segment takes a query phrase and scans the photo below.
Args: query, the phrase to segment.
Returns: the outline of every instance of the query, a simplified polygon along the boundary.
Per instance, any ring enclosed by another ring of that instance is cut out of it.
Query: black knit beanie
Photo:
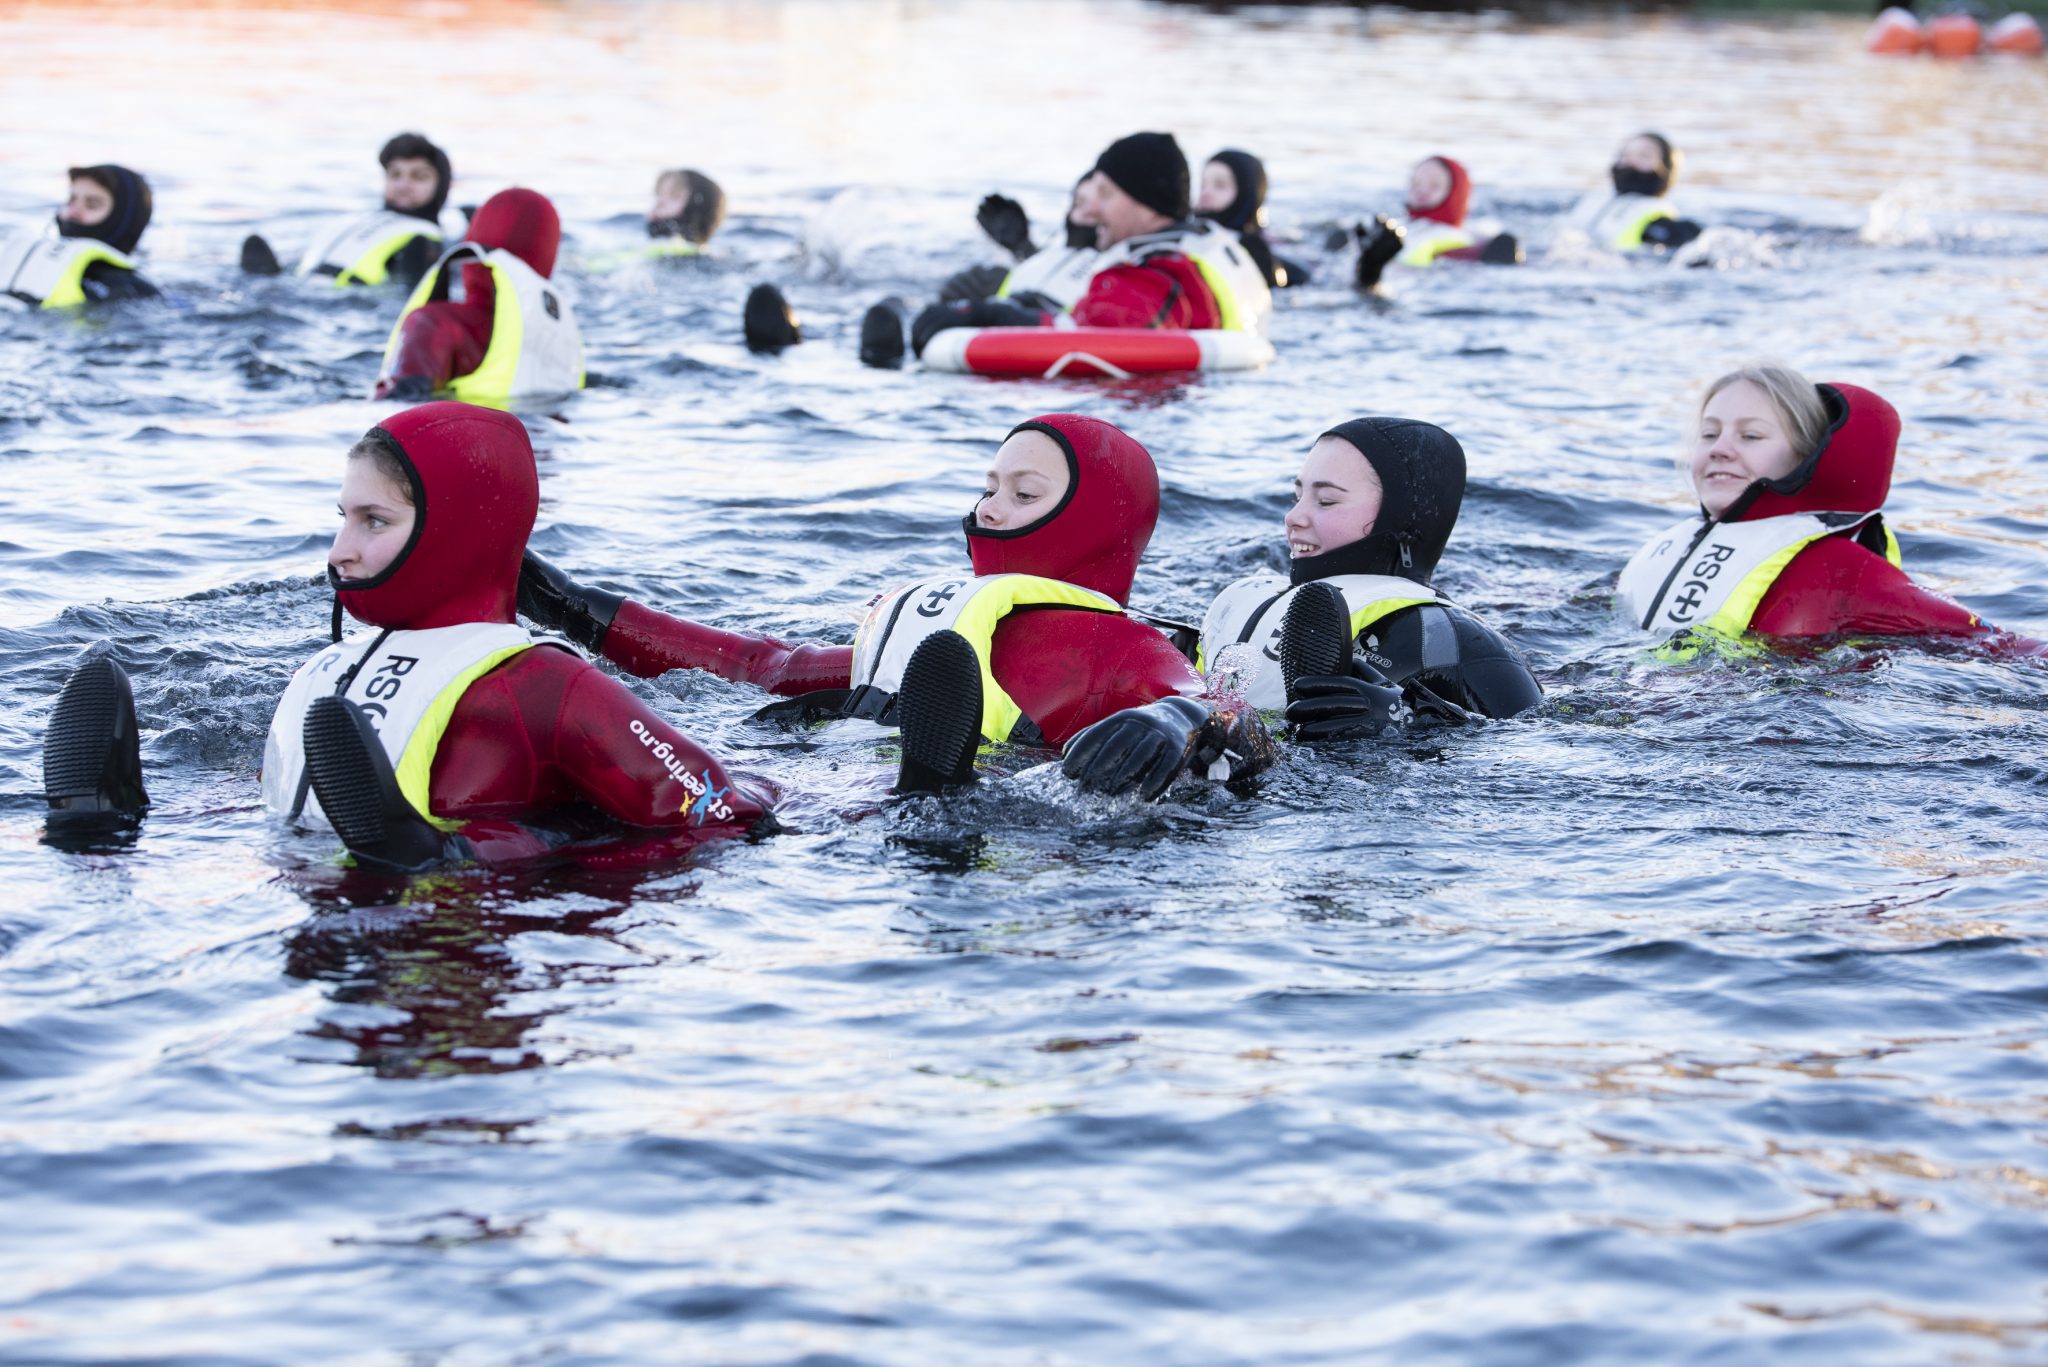
[[[1190,204],[1190,176],[1188,163],[1172,134],[1142,131],[1116,140],[1099,157],[1095,167],[1133,199],[1174,221],[1187,218]]]

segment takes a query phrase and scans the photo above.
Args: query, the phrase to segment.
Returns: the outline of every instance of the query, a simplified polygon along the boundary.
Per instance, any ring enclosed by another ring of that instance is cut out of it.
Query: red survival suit
[[[1060,413],[1022,425],[1049,434],[1067,453],[1072,479],[1066,499],[1043,519],[1021,530],[992,531],[979,528],[972,511],[963,519],[975,575],[1021,573],[1061,580],[1126,603],[1141,555],[1156,524],[1160,498],[1157,471],[1145,448],[1115,427],[1096,419]],[[1175,694],[1201,694],[1206,684],[1184,656],[1154,627],[1120,614],[1061,608],[1036,608],[1006,615],[993,631],[991,673],[1052,746],[1060,747],[1088,725],[1121,710]],[[752,683],[785,696],[850,685],[852,646],[788,645],[765,637],[715,630],[628,601],[620,605],[601,644],[604,657],[643,678],[677,668],[702,668],[732,681]]]
[[[493,330],[495,287],[488,265],[471,259],[460,264],[462,299],[434,299],[407,315],[402,325],[399,349],[391,374],[378,381],[375,396],[382,399],[401,379],[418,376],[428,381],[433,391],[445,390],[455,377],[476,371],[488,350]],[[517,255],[541,277],[551,277],[562,235],[557,211],[545,196],[531,189],[513,188],[494,194],[478,209],[463,240],[487,249],[501,249]]]
[[[1451,180],[1450,188],[1442,200],[1430,206],[1405,205],[1405,214],[1411,225],[1420,222],[1434,222],[1456,230],[1464,227],[1472,187],[1469,173],[1459,161],[1439,155],[1429,158],[1445,168]],[[1434,253],[1433,260],[1477,261],[1481,258],[1487,244],[1475,241],[1467,245]]]
[[[1140,260],[1099,270],[1070,312],[1074,323],[1081,327],[1215,329],[1223,325],[1222,309],[1202,272],[1188,256],[1168,249],[1145,253]],[[1168,237],[1175,229],[1166,232],[1129,239],[1128,248],[1139,252],[1152,237]]]
[[[535,643],[478,677],[459,697],[431,765],[430,815],[465,820],[462,832],[485,861],[532,857],[558,844],[519,824],[558,808],[593,806],[615,821],[663,832],[638,841],[609,838],[603,848],[667,854],[709,836],[741,834],[766,812],[767,796],[736,782],[711,755],[656,714],[608,673],[565,649]],[[524,425],[508,414],[454,402],[435,402],[400,411],[380,426],[411,467],[416,524],[410,545],[390,567],[371,580],[338,582],[339,604],[358,621],[394,632],[418,632],[473,623],[513,623],[521,556],[538,507],[537,473]]]

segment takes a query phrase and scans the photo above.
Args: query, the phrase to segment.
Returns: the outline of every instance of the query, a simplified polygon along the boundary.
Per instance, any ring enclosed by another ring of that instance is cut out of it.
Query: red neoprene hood
[[[1433,220],[1452,226],[1463,226],[1471,191],[1470,175],[1460,162],[1444,156],[1435,156],[1427,159],[1437,162],[1447,170],[1451,182],[1450,189],[1442,200],[1434,206],[1423,207],[1410,204],[1406,208],[1408,218]]]
[[[1071,414],[1053,414],[1022,422],[1004,438],[1026,431],[1042,432],[1063,449],[1071,479],[1065,496],[1049,514],[1015,531],[980,528],[972,511],[963,519],[971,563],[977,575],[1020,573],[1056,579],[1100,592],[1126,604],[1138,564],[1155,527],[1161,499],[1157,470],[1145,447],[1107,422]]]
[[[540,193],[524,188],[511,188],[492,195],[475,213],[465,239],[490,249],[502,249],[517,255],[542,277],[551,277],[561,237],[559,215],[550,201]]]
[[[538,511],[538,481],[530,438],[520,421],[507,413],[456,402],[435,402],[403,410],[370,431],[369,439],[382,439],[399,454],[411,481],[415,519],[410,541],[388,568],[368,580],[340,580],[328,569],[341,604],[355,618],[374,627],[424,629],[478,622],[513,622],[522,555]]]
[[[1818,384],[1817,388],[1829,417],[1829,427],[1817,449],[1786,477],[1753,482],[1723,516],[1722,521],[1744,521],[1795,513],[1838,512],[1862,513],[1879,511],[1888,495],[1901,425],[1896,410],[1883,398],[1865,389],[1845,384]]]

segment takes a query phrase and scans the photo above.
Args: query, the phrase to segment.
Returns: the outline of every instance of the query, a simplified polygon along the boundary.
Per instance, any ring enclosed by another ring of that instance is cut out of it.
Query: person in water
[[[584,387],[582,341],[569,300],[551,279],[562,231],[552,202],[534,190],[513,187],[491,196],[477,211],[464,238],[420,280],[393,329],[373,397],[417,400],[442,391],[464,401],[500,405],[521,396],[559,394]]]
[[[421,134],[406,131],[389,139],[378,153],[384,177],[383,202],[381,210],[335,216],[318,224],[296,272],[301,277],[330,277],[338,287],[358,284],[377,285],[395,279],[410,288],[433,266],[445,243],[439,220],[452,186],[452,165],[446,152]],[[266,238],[251,234],[241,245],[241,267],[247,273],[266,276],[281,275],[283,267]]]
[[[537,473],[526,429],[508,413],[441,401],[399,411],[371,430],[350,450],[339,498],[342,525],[328,554],[336,640],[297,670],[273,714],[262,765],[262,798],[272,814],[297,824],[332,824],[360,863],[404,870],[467,859],[498,863],[564,853],[565,832],[585,837],[566,854],[625,863],[671,856],[709,838],[744,834],[763,823],[772,800],[648,708],[613,677],[568,649],[538,641],[514,623],[521,559],[538,507]],[[132,695],[117,665],[102,655],[82,665],[60,699],[45,743],[45,790],[53,811],[133,812],[147,805],[136,748]],[[343,611],[371,630],[340,640]]]
[[[1892,480],[1901,421],[1891,404],[1868,390],[1842,383],[1815,384],[1781,365],[1754,365],[1728,373],[1707,386],[1690,449],[1689,472],[1699,512],[1654,537],[1631,558],[1619,579],[1619,601],[1635,626],[1683,649],[1703,638],[1733,640],[1747,633],[1781,640],[1856,635],[1992,638],[2021,654],[2039,653],[2044,646],[1991,628],[1963,606],[1919,587],[1904,573],[1899,545],[1880,513]]]
[[[1430,583],[1460,511],[1466,479],[1465,454],[1452,434],[1423,421],[1366,416],[1329,429],[1314,442],[1295,482],[1295,498],[1282,523],[1289,556],[1288,576],[1254,575],[1233,583],[1218,595],[1202,622],[1200,662],[1213,673],[1237,646],[1237,686],[1256,707],[1286,710],[1299,738],[1314,740],[1373,733],[1412,712],[1454,720],[1509,717],[1539,705],[1542,691],[1515,651],[1492,629],[1442,596]]]
[[[1256,773],[1271,761],[1271,742],[1254,709],[1232,694],[1213,692],[1167,635],[1127,608],[1133,579],[1156,522],[1160,498],[1157,471],[1143,446],[1107,422],[1056,413],[1019,424],[999,447],[981,496],[963,520],[970,571],[892,588],[872,603],[852,646],[799,644],[699,625],[575,582],[529,554],[520,610],[637,676],[695,667],[787,697],[810,697],[840,714],[903,722],[905,762],[898,789],[939,788],[969,782],[979,740],[1062,748],[1066,770],[1086,788],[1157,795],[1182,771],[1236,778]]]
[[[654,199],[645,219],[653,253],[665,256],[697,256],[708,243],[726,217],[726,197],[721,187],[706,174],[692,169],[674,169],[661,172],[655,184]]]
[[[1144,131],[1118,140],[1105,150],[1079,188],[1074,221],[1094,228],[1099,257],[1083,294],[1066,313],[1005,298],[954,301],[926,308],[910,326],[910,348],[920,355],[932,336],[950,328],[994,326],[1219,329],[1265,332],[1271,305],[1265,279],[1235,234],[1212,223],[1191,220],[1188,162],[1171,134]],[[861,355],[870,365],[900,365],[904,352],[900,314],[887,302],[870,309],[862,324]]]
[[[1378,215],[1370,228],[1360,224],[1354,231],[1359,245],[1354,281],[1361,291],[1375,288],[1389,263],[1411,268],[1426,268],[1440,261],[1476,261],[1488,264],[1518,264],[1523,257],[1515,236],[1503,233],[1480,237],[1465,226],[1472,185],[1469,173],[1459,161],[1441,155],[1424,158],[1411,172],[1403,223]]]
[[[1236,149],[1226,149],[1213,155],[1203,167],[1194,205],[1195,213],[1236,233],[1272,290],[1310,283],[1307,268],[1274,254],[1264,235],[1268,178],[1263,162],[1251,153]]]
[[[1589,193],[1573,210],[1569,222],[1598,245],[1621,252],[1676,249],[1695,239],[1703,230],[1700,224],[1681,218],[1667,197],[1682,164],[1680,152],[1662,134],[1646,131],[1629,138],[1622,146],[1610,171],[1614,191]]]
[[[58,236],[23,231],[0,240],[0,292],[37,308],[56,308],[157,296],[158,290],[139,274],[133,255],[152,215],[153,197],[144,177],[123,166],[105,164],[69,169],[69,198],[54,216]]]

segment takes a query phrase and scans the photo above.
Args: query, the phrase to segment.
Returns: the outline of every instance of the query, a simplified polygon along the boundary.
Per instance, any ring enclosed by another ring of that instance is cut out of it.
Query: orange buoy
[[[1925,27],[1927,49],[1937,58],[1960,58],[1974,56],[1978,52],[1982,37],[1980,25],[1976,19],[1966,14],[1950,13],[1938,15],[1930,20]]]
[[[1873,22],[1866,36],[1865,45],[1868,52],[1892,55],[1913,55],[1921,51],[1924,41],[1921,25],[1917,17],[1910,11],[1893,5],[1883,10]]]
[[[1998,22],[1989,32],[1987,46],[1990,51],[2026,56],[2038,57],[2043,54],[2044,45],[2043,32],[2039,23],[2030,13],[2014,12]]]

